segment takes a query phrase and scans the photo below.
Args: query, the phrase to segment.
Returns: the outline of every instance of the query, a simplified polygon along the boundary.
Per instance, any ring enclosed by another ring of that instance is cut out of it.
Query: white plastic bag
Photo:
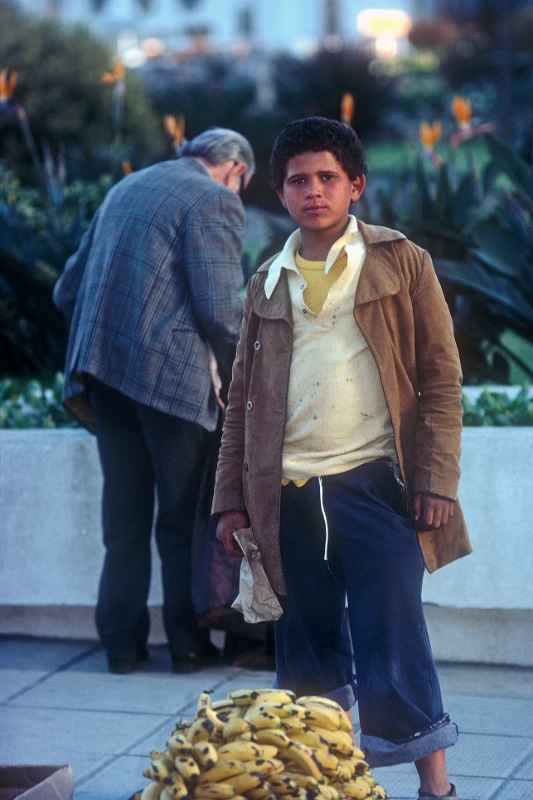
[[[282,616],[283,610],[271,586],[264,569],[259,548],[255,542],[251,528],[236,530],[233,535],[240,547],[244,556],[241,563],[239,585],[239,594],[233,603],[232,608],[242,613],[246,622],[255,623],[269,621],[275,621]]]

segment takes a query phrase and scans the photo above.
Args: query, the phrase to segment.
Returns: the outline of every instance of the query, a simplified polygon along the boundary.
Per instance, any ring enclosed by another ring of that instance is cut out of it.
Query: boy
[[[353,129],[341,123],[313,116],[288,125],[276,139],[271,159],[272,180],[281,202],[298,225],[282,252],[262,266],[250,282],[223,432],[213,507],[219,518],[217,535],[233,552],[232,531],[251,526],[273,588],[281,597],[285,613],[276,627],[277,683],[299,693],[327,694],[349,710],[355,701],[352,650],[356,669],[362,747],[373,767],[414,761],[420,777],[420,798],[457,797],[447,775],[444,750],[457,742],[457,727],[445,714],[422,611],[421,594],[424,565],[431,571],[471,551],[456,495],[461,421],[460,366],[448,309],[428,254],[396,231],[362,223],[349,214],[349,207],[361,197],[366,182],[363,149]]]

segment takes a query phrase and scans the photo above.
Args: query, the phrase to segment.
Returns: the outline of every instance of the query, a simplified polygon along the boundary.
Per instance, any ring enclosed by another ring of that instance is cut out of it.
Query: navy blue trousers
[[[282,489],[280,521],[280,547],[288,593],[282,600],[285,614],[276,625],[277,682],[280,687],[291,688],[298,694],[323,694],[337,700],[344,708],[351,708],[357,696],[362,735],[361,744],[372,766],[412,761],[455,743],[458,730],[443,710],[441,693],[423,614],[421,596],[424,564],[416,532],[406,511],[404,492],[390,461],[382,459],[338,475],[311,479],[300,489],[292,484]]]
[[[155,536],[161,561],[163,593],[163,622],[172,656],[179,659],[192,651],[199,653],[207,647],[208,629],[198,629],[192,601],[191,578],[191,549],[198,490],[203,460],[207,451],[205,430],[196,424],[176,418],[136,402],[103,383],[90,379],[90,400],[97,419],[97,444],[103,475],[102,518],[105,557],[100,580],[95,619],[100,639],[110,658],[133,657],[145,647],[148,639],[150,622],[147,604],[151,575],[151,538],[156,494]]]

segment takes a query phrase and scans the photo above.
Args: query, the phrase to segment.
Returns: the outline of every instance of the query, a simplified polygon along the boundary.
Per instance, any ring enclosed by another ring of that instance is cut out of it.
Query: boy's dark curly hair
[[[280,132],[274,143],[270,160],[270,174],[273,187],[276,191],[281,191],[285,179],[287,162],[292,158],[305,152],[329,151],[334,155],[352,180],[361,175],[366,175],[366,167],[364,151],[361,141],[352,127],[339,121],[317,116],[312,116],[291,122]]]

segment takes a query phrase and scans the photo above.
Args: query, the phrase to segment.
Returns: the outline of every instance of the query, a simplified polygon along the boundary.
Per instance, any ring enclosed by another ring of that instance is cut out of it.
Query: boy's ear
[[[286,210],[288,208],[284,199],[283,193],[281,190],[277,190],[276,193],[282,205]]]
[[[357,202],[360,198],[364,192],[366,187],[366,178],[363,174],[356,177],[354,181],[352,181],[352,191],[351,196],[352,202]]]

